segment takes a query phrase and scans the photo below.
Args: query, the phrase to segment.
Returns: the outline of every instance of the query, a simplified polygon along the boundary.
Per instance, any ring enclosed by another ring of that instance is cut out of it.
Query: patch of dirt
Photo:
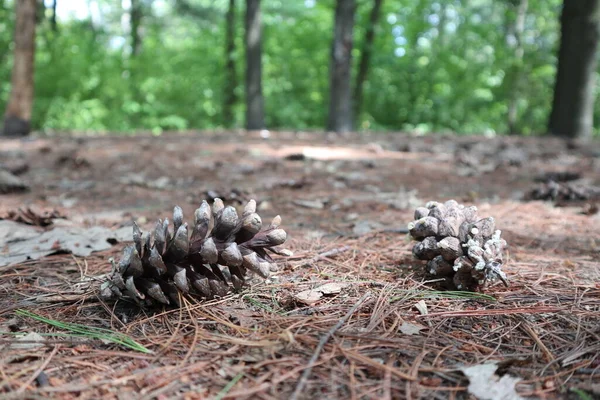
[[[564,399],[581,391],[595,397],[600,369],[600,215],[588,212],[594,200],[571,201],[556,207],[553,203],[523,200],[542,176],[572,176],[581,185],[600,186],[600,143],[579,146],[548,138],[490,138],[440,135],[417,137],[402,134],[333,136],[316,133],[273,132],[267,140],[252,132],[206,132],[181,135],[2,140],[0,152],[19,154],[21,179],[31,187],[29,192],[0,195],[0,216],[15,210],[57,210],[74,225],[119,228],[136,221],[147,231],[157,218],[169,216],[174,205],[181,205],[188,220],[201,201],[219,195],[235,206],[254,197],[264,221],[281,214],[295,256],[278,260],[282,269],[270,278],[224,298],[202,302],[190,298],[182,310],[139,310],[129,303],[105,304],[97,296],[102,275],[110,272],[109,257],[119,257],[123,244],[85,258],[62,254],[0,268],[0,397],[63,398],[261,398],[377,398],[467,398],[469,382],[460,369],[495,361],[501,372],[520,379],[515,388],[521,396]],[[452,198],[478,207],[482,215],[493,216],[509,245],[509,262],[503,267],[512,285],[487,287],[484,295],[440,292],[423,276],[421,263],[413,259],[404,228],[411,221],[414,208],[431,200],[444,201]],[[123,332],[153,352],[146,355],[113,343],[70,335],[65,331],[14,313],[21,308],[51,319]],[[320,298],[307,303],[298,300],[298,294],[325,286],[336,286],[332,293],[317,290]],[[17,333],[41,335],[42,340],[18,339]]]

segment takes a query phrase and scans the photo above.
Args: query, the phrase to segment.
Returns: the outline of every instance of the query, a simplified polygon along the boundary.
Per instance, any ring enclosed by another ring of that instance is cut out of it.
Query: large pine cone
[[[183,223],[182,209],[176,205],[173,212],[174,235],[169,233],[169,219],[159,220],[153,233],[142,240],[142,232],[134,222],[133,229],[134,245],[126,248],[122,259],[113,269],[106,282],[101,286],[101,295],[106,299],[117,297],[129,297],[143,304],[161,303],[179,305],[180,293],[206,298],[225,295],[229,292],[231,283],[235,289],[240,289],[245,283],[246,271],[250,270],[266,278],[274,264],[267,251],[282,255],[288,255],[287,251],[274,248],[285,242],[287,236],[285,231],[279,228],[282,219],[277,215],[266,230],[261,231],[262,223],[260,216],[256,212],[256,202],[251,199],[247,204],[240,219],[233,206],[225,207],[221,199],[215,199],[212,210],[206,200],[195,212],[195,224],[189,236],[187,223]],[[214,226],[209,230],[212,221]]]
[[[424,207],[417,208],[414,216],[416,220],[409,224],[410,235],[419,242],[413,248],[413,255],[418,259],[427,261],[427,272],[436,277],[446,278],[446,282],[451,287],[461,290],[475,290],[490,281],[499,279],[508,286],[506,275],[501,269],[506,242],[501,237],[501,231],[495,229],[495,220],[491,217],[479,219],[477,215],[477,210],[475,206],[465,207],[454,200],[450,200],[444,203],[430,202]]]

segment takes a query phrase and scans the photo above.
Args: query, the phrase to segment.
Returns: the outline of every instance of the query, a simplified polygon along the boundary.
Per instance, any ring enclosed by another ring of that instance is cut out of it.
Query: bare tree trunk
[[[34,60],[36,13],[36,0],[15,0],[16,14],[14,62],[12,70],[11,91],[5,115],[3,131],[3,135],[10,136],[24,136],[30,133],[31,128],[30,124],[32,111],[34,90]]]
[[[369,23],[366,32],[360,59],[358,72],[356,77],[356,81],[354,95],[354,117],[358,119],[360,115],[362,104],[362,99],[364,84],[367,78],[373,46],[375,31],[379,18],[383,0],[375,0],[370,14]]]
[[[223,106],[223,122],[225,126],[230,126],[234,120],[233,110],[236,100],[235,90],[237,85],[235,58],[235,0],[229,0],[229,7],[226,16],[226,35],[225,58],[226,58],[225,69],[224,101]]]
[[[261,50],[262,33],[260,7],[260,0],[246,0],[245,32],[246,50],[246,128],[250,130],[260,129],[264,129],[264,101],[262,91],[262,48]]]
[[[351,131],[353,127],[351,80],[351,55],[353,44],[353,31],[355,10],[356,10],[355,0],[337,0],[336,4],[334,30],[333,40],[331,53],[330,76],[330,88],[329,111],[327,126],[328,131],[343,132]]]
[[[512,68],[512,78],[509,99],[507,117],[507,122],[509,133],[513,134],[517,133],[518,101],[521,94],[520,90],[522,77],[522,63],[524,54],[524,50],[522,40],[523,36],[528,5],[528,0],[517,0],[516,9],[516,16],[511,35],[514,40],[514,56],[515,62]]]
[[[140,31],[141,21],[143,14],[142,5],[140,0],[131,0],[130,7],[130,15],[131,55],[135,57],[139,53],[141,45],[141,40]]]
[[[552,110],[549,121],[549,132],[554,135],[572,138],[590,138],[593,130],[593,117],[595,94],[596,71],[600,30],[600,0],[564,0],[561,18],[561,39],[558,57],[558,68],[554,92]]]
[[[57,4],[58,0],[53,0],[51,7],[52,11],[50,16],[50,20],[51,28],[53,32],[57,32],[58,31],[57,20]]]

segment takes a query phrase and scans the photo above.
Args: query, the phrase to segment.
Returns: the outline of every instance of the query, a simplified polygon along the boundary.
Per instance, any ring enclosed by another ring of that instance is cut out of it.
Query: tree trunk
[[[354,117],[358,119],[360,115],[362,103],[363,87],[367,77],[372,52],[375,33],[375,29],[377,25],[383,0],[375,0],[370,14],[369,23],[366,31],[360,59],[358,72],[356,78],[354,97]]]
[[[50,20],[51,28],[53,32],[57,32],[58,31],[57,20],[57,4],[58,0],[53,0],[51,7],[52,11],[50,16]]]
[[[140,27],[143,14],[141,0],[131,0],[130,7],[130,15],[131,55],[135,57],[139,53],[141,45]]]
[[[514,24],[511,30],[511,35],[514,39],[514,64],[512,67],[512,77],[509,98],[507,117],[508,130],[510,134],[517,134],[518,101],[521,94],[520,90],[522,77],[522,64],[524,53],[523,42],[522,42],[528,5],[528,0],[517,0],[517,4],[513,3],[516,8],[516,15]]]
[[[262,91],[262,62],[261,58],[262,54],[261,43],[262,39],[261,26],[260,0],[246,0],[245,32],[246,52],[246,129],[253,130],[264,128],[264,101]]]
[[[30,124],[32,111],[34,88],[34,60],[36,13],[36,0],[15,0],[16,13],[14,61],[12,70],[11,89],[10,96],[5,115],[3,135],[10,136],[24,136],[30,133],[31,128]]]
[[[225,58],[226,58],[225,69],[224,101],[223,106],[223,122],[224,126],[231,126],[234,119],[233,110],[236,100],[235,90],[237,85],[235,58],[235,0],[229,0],[229,7],[226,16],[226,35]]]
[[[351,131],[353,123],[351,89],[351,55],[353,44],[353,32],[355,9],[355,0],[337,0],[336,5],[333,40],[331,53],[330,76],[330,89],[329,112],[327,126],[328,131],[343,132]]]
[[[552,109],[549,121],[549,133],[559,136],[573,138],[590,138],[593,130],[593,119],[598,42],[600,31],[600,0],[564,0],[561,18],[561,39],[558,57],[558,67]]]

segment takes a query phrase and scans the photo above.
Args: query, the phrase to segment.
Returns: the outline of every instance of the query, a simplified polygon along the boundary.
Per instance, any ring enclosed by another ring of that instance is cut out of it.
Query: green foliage
[[[40,21],[37,36],[35,88],[33,127],[46,130],[113,131],[207,129],[228,126],[244,126],[244,0],[236,0],[236,62],[238,82],[234,121],[222,121],[225,54],[225,15],[229,1],[225,0],[189,0],[172,2],[145,1],[141,51],[135,58],[129,54],[130,36],[120,19],[124,11],[115,2],[97,1],[103,14],[90,20],[60,19],[58,32],[53,32],[47,20]],[[390,130],[455,131],[463,133],[507,132],[508,104],[515,90],[517,101],[517,129],[526,134],[544,132],[551,104],[559,30],[560,0],[530,0],[523,39],[524,55],[522,60],[516,58],[508,31],[516,18],[514,1],[472,0],[385,0],[376,33],[373,55],[364,93],[362,112],[358,119],[359,129]],[[326,119],[334,0],[300,1],[263,0],[263,91],[265,96],[267,124],[270,128],[322,129]],[[353,58],[356,66],[373,2],[368,0],[358,0]],[[0,0],[0,47],[10,50],[14,20],[13,2]],[[11,51],[0,53],[0,108],[4,110],[9,92]]]

